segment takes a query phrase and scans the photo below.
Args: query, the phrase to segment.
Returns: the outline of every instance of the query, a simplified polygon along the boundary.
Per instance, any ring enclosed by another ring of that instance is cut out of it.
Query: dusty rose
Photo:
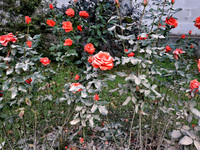
[[[182,35],[181,38],[184,39],[185,37],[185,35]]]
[[[94,45],[90,43],[86,45],[85,44],[84,50],[88,52],[89,54],[93,54],[95,51]]]
[[[51,61],[52,60],[48,60],[50,59],[46,57],[42,58],[41,57],[40,61],[44,66],[49,65]]]
[[[51,9],[53,9],[54,8],[52,4],[50,4],[49,7]]]
[[[75,13],[73,9],[71,8],[70,8],[66,10],[65,13],[65,15],[66,13],[68,17],[73,17]]]
[[[65,31],[66,32],[71,32],[69,31],[73,30],[72,23],[69,21],[65,21],[67,22],[63,22],[63,26],[62,27]]]
[[[29,84],[31,84],[32,80],[31,78],[30,78],[25,81],[25,82]]]
[[[200,29],[200,28],[200,16],[195,19],[195,24],[194,25],[199,28],[197,29]]]
[[[132,57],[136,54],[132,52],[131,52],[126,56],[131,57]]]
[[[82,31],[82,27],[83,26],[79,25],[77,26],[77,30]]]
[[[172,53],[174,54],[174,58],[177,59],[178,59],[178,55],[182,54],[183,53],[187,53],[181,49],[177,49]]]
[[[26,43],[29,48],[32,46],[32,41],[29,41],[29,39]]]
[[[79,13],[79,17],[80,15],[81,17],[86,19],[87,17],[88,19],[89,15],[86,11],[80,11]]]
[[[64,45],[65,46],[71,46],[73,43],[74,42],[70,39],[66,39]]]
[[[166,52],[170,52],[172,50],[170,46],[167,45],[165,49],[166,49]]]
[[[94,100],[98,101],[99,99],[99,98],[98,94],[96,94],[95,93]]]
[[[189,88],[190,88],[192,92],[195,88],[197,90],[195,92],[199,91],[198,90],[198,88],[200,84],[200,82],[197,81],[197,79],[195,79],[191,81],[190,82]]]
[[[8,33],[10,34],[0,36],[0,44],[4,45],[2,46],[7,46],[8,42],[13,42],[14,44],[17,40],[17,39],[12,33]]]
[[[178,27],[177,26],[178,24],[176,19],[172,17],[168,18],[167,16],[165,22],[165,23],[171,26],[172,26],[172,28]]]
[[[71,89],[73,86],[78,86],[82,84],[79,83],[72,83],[70,86]],[[78,89],[77,92],[78,92],[82,90],[83,89]],[[75,93],[76,93],[76,92],[72,92]]]
[[[32,23],[31,22],[31,18],[29,16],[25,16],[25,20],[26,24]]]
[[[114,65],[113,63],[114,59],[111,57],[109,53],[100,51],[100,52],[93,56],[92,66],[95,68],[100,68],[102,70],[108,70],[112,69]]]
[[[78,74],[75,76],[75,80],[79,80],[80,76]]]
[[[49,18],[46,22],[48,25],[52,27],[55,26],[55,22],[53,20],[49,20]]]

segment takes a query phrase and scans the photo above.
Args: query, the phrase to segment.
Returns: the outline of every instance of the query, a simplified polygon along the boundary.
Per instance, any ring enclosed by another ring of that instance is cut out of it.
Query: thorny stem
[[[142,115],[140,110],[139,115],[139,126],[140,140],[140,150],[143,150],[143,145],[142,138],[142,134],[141,121],[142,123],[141,119],[141,115]]]
[[[115,142],[115,144],[117,148],[118,149],[119,149],[119,145],[118,145],[115,137],[113,133],[112,129],[108,124],[108,128],[109,127],[113,138]],[[107,117],[107,121],[109,125],[110,123],[108,117],[109,116],[105,116]]]
[[[4,133],[5,131],[5,136],[11,149],[12,150],[14,150],[10,142],[7,134],[6,129],[3,122],[2,122]]]
[[[131,123],[130,130],[130,134],[129,132],[130,136],[129,134],[129,139],[128,150],[130,148],[131,140],[131,135],[132,131],[133,123],[135,116],[135,112],[136,114],[135,109],[134,111]]]

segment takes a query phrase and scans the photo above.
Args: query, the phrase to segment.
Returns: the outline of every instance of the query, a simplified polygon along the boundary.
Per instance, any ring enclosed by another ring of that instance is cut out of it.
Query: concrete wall
[[[175,15],[174,17],[178,18],[178,26],[174,29],[171,30],[171,33],[174,34],[188,34],[189,30],[192,30],[192,35],[200,35],[200,30],[196,27],[194,26],[194,22],[196,18],[200,16],[200,0],[175,0],[174,8],[182,8],[183,10]],[[144,0],[123,0],[121,1],[122,5],[127,3],[128,4],[130,5],[132,1],[132,3],[138,2],[142,2]],[[57,0],[58,4],[58,6],[59,8],[62,4],[67,5],[70,0]],[[73,1],[75,0],[71,0]],[[151,0],[149,1],[151,2]],[[168,0],[170,1],[172,0]],[[150,4],[151,7],[151,3]]]

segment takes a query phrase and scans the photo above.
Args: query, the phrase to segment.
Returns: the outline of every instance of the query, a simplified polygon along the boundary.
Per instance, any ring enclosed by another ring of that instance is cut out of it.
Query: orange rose
[[[66,39],[64,45],[65,46],[71,46],[73,43],[74,42],[70,39]]]
[[[25,16],[25,20],[26,24],[32,23],[31,22],[31,18],[29,16]]]
[[[84,50],[88,52],[89,54],[93,54],[95,51],[94,45],[90,43],[86,45],[85,44]]]
[[[95,68],[100,68],[102,70],[108,70],[112,69],[114,65],[113,62],[114,61],[112,57],[111,57],[109,53],[100,51],[100,52],[93,56],[92,59],[93,57],[92,66]]]
[[[32,46],[32,41],[29,41],[29,39],[26,43],[29,48]]]
[[[198,88],[200,84],[200,82],[197,81],[197,79],[195,79],[191,81],[190,82],[189,88],[190,88],[192,92],[195,88],[197,90],[195,92],[199,91],[198,90]]]
[[[67,22],[63,22],[63,26],[62,27],[65,31],[66,32],[71,32],[69,31],[73,30],[72,23],[69,21],[65,21]]]
[[[86,18],[85,19],[89,17],[89,14],[85,11],[80,11],[79,14],[82,18]]]
[[[66,13],[68,17],[73,17],[75,13],[73,9],[71,8],[70,8],[66,10],[65,13],[65,15]]]
[[[40,61],[44,66],[49,65],[51,61],[52,60],[50,60],[46,57],[42,58],[41,57]]]
[[[178,23],[177,24],[177,20],[172,17],[168,18],[167,16],[165,22],[166,23],[171,26],[173,27],[171,28],[173,28],[177,27]]]
[[[10,34],[0,36],[0,44],[4,45],[2,46],[7,46],[8,42],[13,42],[14,44],[17,40],[17,39],[12,33],[8,33]]]
[[[53,20],[49,20],[49,18],[46,22],[48,25],[52,27],[55,26],[55,22]]]
[[[194,25],[199,28],[197,29],[200,29],[200,28],[200,16],[195,19],[195,24]]]

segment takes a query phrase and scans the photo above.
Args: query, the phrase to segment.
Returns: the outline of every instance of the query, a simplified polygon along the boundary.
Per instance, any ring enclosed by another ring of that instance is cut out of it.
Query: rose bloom
[[[64,45],[65,46],[71,46],[73,43],[74,42],[70,39],[66,39]]]
[[[112,57],[111,57],[109,53],[100,51],[100,52],[93,56],[92,66],[95,68],[100,68],[102,70],[108,70],[112,69],[114,65],[113,62],[114,61]]]
[[[143,40],[147,39],[148,35],[147,33],[146,37],[143,37],[139,36],[138,35],[137,40]]]
[[[73,17],[75,13],[73,9],[71,8],[70,8],[66,10],[65,13],[65,15],[66,13],[68,17]]]
[[[190,34],[193,32],[190,30],[189,33]]]
[[[82,84],[79,83],[72,83],[70,86],[71,89],[73,86],[78,86]],[[77,93],[78,92],[82,90],[83,89],[78,89]],[[75,93],[77,92],[72,92]]]
[[[117,7],[120,7],[118,0],[115,0],[115,4],[117,4]]]
[[[62,27],[65,31],[66,32],[71,32],[69,31],[73,30],[72,23],[69,21],[65,21],[67,22],[63,22],[63,26]]]
[[[182,54],[183,53],[187,53],[181,49],[177,49],[172,53],[174,54],[174,58],[177,59],[178,59],[178,55]]]
[[[54,8],[52,4],[50,4],[49,7],[51,9],[53,9]]]
[[[193,48],[193,45],[191,45],[190,48]]]
[[[26,43],[29,48],[32,46],[32,41],[29,41],[29,39]]]
[[[171,0],[171,3],[174,4],[175,2],[175,0]]]
[[[80,11],[79,13],[79,17],[80,15],[81,17],[86,19],[87,17],[88,19],[89,15],[86,11]]]
[[[167,45],[165,49],[166,49],[166,52],[170,52],[172,50],[170,46]]]
[[[25,20],[26,24],[32,23],[31,22],[31,18],[29,16],[25,16]]]
[[[75,80],[79,80],[80,76],[78,74],[75,76]]]
[[[8,42],[13,42],[14,44],[17,40],[17,39],[12,33],[8,33],[10,34],[0,36],[0,44],[4,45],[2,46],[7,46]]]
[[[197,64],[197,66],[200,73],[200,59],[198,59]]]
[[[132,52],[127,55],[129,57],[133,57],[135,54]]]
[[[189,88],[190,88],[192,92],[195,88],[197,90],[195,92],[199,91],[198,90],[198,88],[200,84],[200,82],[197,81],[197,79],[195,79],[191,81],[190,82]]]
[[[77,26],[77,30],[82,31],[82,27],[83,26],[79,25]]]
[[[80,138],[80,141],[78,141],[82,144],[84,142],[84,138]]]
[[[194,25],[199,28],[197,29],[200,29],[200,28],[200,16],[195,19],[195,24]]]
[[[25,81],[25,82],[29,84],[31,84],[32,80],[31,78],[30,78]]]
[[[92,63],[93,59],[94,60],[92,56],[91,55],[88,59],[88,62],[91,63]]]
[[[165,22],[165,23],[171,26],[173,27],[171,28],[173,28],[177,27],[178,23],[177,24],[177,20],[172,17],[168,18],[167,16]]]
[[[3,97],[3,94],[0,94],[0,97]],[[3,93],[2,89],[0,92]]]
[[[40,61],[44,66],[49,65],[51,61],[52,60],[48,60],[50,59],[46,57],[42,58],[41,57]]]
[[[84,50],[88,52],[89,54],[93,54],[95,51],[94,45],[90,43],[86,45],[85,44]]]
[[[148,1],[146,0],[144,0],[143,3],[144,6],[147,6],[148,5]]]
[[[185,37],[185,35],[182,35],[181,38],[184,39]]]
[[[48,25],[52,27],[55,26],[55,22],[53,20],[49,20],[49,18],[46,22]]]
[[[99,99],[99,98],[98,94],[96,94],[95,93],[94,100],[98,101]]]
[[[128,49],[125,49],[125,52],[128,52]]]

